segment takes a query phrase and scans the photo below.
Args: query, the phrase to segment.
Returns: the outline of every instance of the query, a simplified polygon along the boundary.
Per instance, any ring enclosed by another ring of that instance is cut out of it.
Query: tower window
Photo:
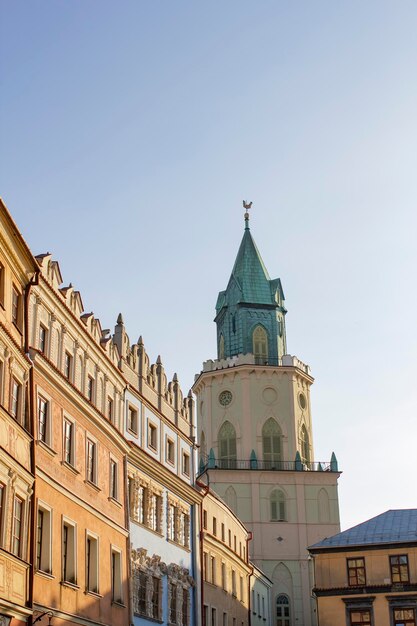
[[[278,469],[280,465],[278,465],[281,460],[282,438],[281,430],[275,419],[271,418],[265,422],[262,431],[263,453],[263,458],[265,465],[265,469]]]
[[[303,463],[309,463],[310,459],[310,450],[309,437],[305,425],[303,425],[301,429],[300,438],[301,455]]]
[[[291,622],[290,621],[290,607],[289,598],[284,594],[282,594],[277,597],[276,604],[276,626],[290,626]]]
[[[222,463],[221,466],[225,469],[230,469],[236,466],[236,431],[232,424],[227,420],[222,426],[219,432],[219,457]]]
[[[266,364],[268,360],[268,339],[266,331],[262,326],[257,326],[253,333],[253,353],[255,357],[255,364]]]
[[[223,334],[220,335],[219,344],[219,359],[221,360],[225,358],[225,343]]]
[[[270,499],[270,517],[271,521],[285,521],[286,517],[285,504],[285,498],[284,494],[281,490],[275,489],[272,493]]]

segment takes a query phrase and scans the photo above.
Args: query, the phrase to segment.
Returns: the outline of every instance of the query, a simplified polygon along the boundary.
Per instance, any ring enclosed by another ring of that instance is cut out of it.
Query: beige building
[[[36,487],[34,500],[35,524],[32,556],[35,572],[33,583],[33,605],[38,614],[47,613],[40,623],[45,623],[49,615],[53,615],[53,624],[120,625],[128,623],[128,532],[125,503],[125,458],[128,448],[122,434],[125,381],[118,367],[119,357],[117,349],[92,313],[84,313],[80,294],[71,286],[63,287],[59,264],[46,254],[36,257],[40,272],[38,284],[32,288],[29,305],[30,321],[29,329],[30,353],[33,364],[33,384]]]
[[[314,594],[316,598],[320,626],[417,626],[417,509],[410,510],[391,510],[350,529],[323,540],[309,549],[314,561],[315,581]]]
[[[33,443],[31,417],[31,390],[30,361],[27,356],[25,342],[27,323],[27,305],[30,283],[36,281],[37,265],[4,204],[0,198],[0,624],[7,624],[10,619],[12,626],[25,623],[31,615],[31,561],[30,548],[32,535],[31,508],[34,478],[32,461]]]
[[[251,538],[250,534],[242,523],[222,500],[206,487],[203,498],[200,540],[200,547],[203,577],[202,596],[203,615],[202,626],[247,626],[250,622],[250,578],[252,571],[248,556],[248,544]]]
[[[314,452],[310,388],[313,382],[309,366],[286,352],[284,296],[280,279],[271,280],[249,231],[249,217],[246,213],[244,235],[227,288],[219,294],[216,313],[218,359],[204,362],[202,371],[196,377],[193,389],[197,399],[198,435],[201,446],[200,471],[207,473],[210,486],[229,506],[253,534],[250,558],[273,583],[270,610],[274,626],[309,626],[315,623],[314,607],[311,598],[312,583],[308,557],[307,546],[339,531],[339,515],[337,485],[339,474],[335,457],[325,462],[315,460]]]

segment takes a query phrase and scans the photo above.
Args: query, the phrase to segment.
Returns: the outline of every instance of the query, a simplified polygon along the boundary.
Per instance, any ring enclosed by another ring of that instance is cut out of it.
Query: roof
[[[313,551],[317,549],[335,548],[396,543],[417,542],[417,509],[405,509],[401,510],[389,510],[348,530],[344,531],[313,545],[309,549]]]

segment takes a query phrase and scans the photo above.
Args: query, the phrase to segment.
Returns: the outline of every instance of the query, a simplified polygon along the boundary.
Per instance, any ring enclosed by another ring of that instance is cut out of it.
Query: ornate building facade
[[[285,321],[286,309],[281,281],[270,279],[249,229],[249,216],[246,212],[244,234],[227,288],[219,294],[216,308],[217,342],[218,358],[204,363],[202,372],[197,375],[193,389],[197,397],[198,435],[201,446],[200,471],[207,472],[211,488],[222,497],[252,533],[251,558],[273,583],[270,610],[275,626],[311,625],[315,619],[310,597],[311,579],[307,546],[340,530],[337,489],[338,469],[334,454],[330,462],[315,462],[314,457],[310,396],[310,388],[313,381],[309,367],[293,356],[287,354]]]

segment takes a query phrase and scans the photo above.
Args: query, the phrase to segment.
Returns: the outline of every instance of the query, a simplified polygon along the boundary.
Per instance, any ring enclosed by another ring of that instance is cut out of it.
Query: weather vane
[[[248,223],[249,225],[249,209],[251,209],[253,202],[246,202],[244,199],[243,201],[243,206],[245,210],[244,218],[245,220],[246,228],[249,228]]]

